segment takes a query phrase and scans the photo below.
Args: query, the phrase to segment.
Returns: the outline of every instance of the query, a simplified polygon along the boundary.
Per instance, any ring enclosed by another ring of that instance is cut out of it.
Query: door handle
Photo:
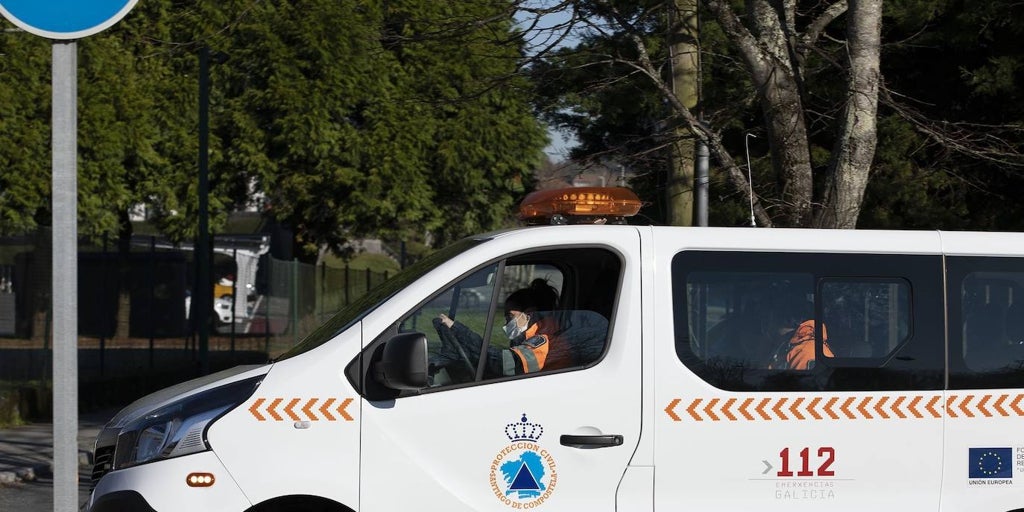
[[[610,447],[623,445],[624,439],[622,435],[570,435],[564,434],[560,436],[560,443],[565,446],[584,449]]]

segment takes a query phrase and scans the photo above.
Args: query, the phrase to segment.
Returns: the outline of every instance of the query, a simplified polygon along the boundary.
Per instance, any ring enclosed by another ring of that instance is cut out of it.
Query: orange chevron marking
[[[841,418],[831,409],[838,400],[838,397],[831,397],[826,403],[823,409],[831,418],[835,420]]]
[[[972,418],[976,415],[967,407],[969,403],[974,399],[974,395],[967,395],[961,403],[960,405],[960,409],[967,417]]]
[[[940,418],[944,417],[966,419],[1019,416],[1024,418],[1024,393],[1014,394],[963,394],[911,396],[898,394],[856,397],[825,396],[753,397],[715,397],[693,398],[685,410],[694,421],[764,421],[851,420],[883,420]],[[316,407],[320,399],[309,399],[298,409],[305,399],[259,398],[249,405],[248,411],[257,421],[282,420],[285,415],[296,421],[303,415],[317,421]],[[354,421],[345,409],[354,399],[332,399],[323,402],[319,409],[329,422],[338,419]],[[673,421],[684,421],[678,408],[684,399],[676,398],[670,401],[664,410]]]
[[[285,402],[286,398],[273,398],[264,409],[263,407],[268,398],[258,398],[247,410],[259,421],[265,421],[269,419],[261,413],[261,407],[269,418],[275,421],[284,421],[288,419],[295,421],[303,421],[303,415],[311,421],[316,421],[320,419],[315,411],[319,411],[327,421],[337,421],[336,414],[346,421],[355,421],[346,409],[355,400],[351,398],[346,398],[340,401],[336,407],[331,406],[339,400],[335,398],[328,398],[318,410],[315,406],[321,400],[317,398],[306,399],[300,398],[290,398],[282,408],[281,404]],[[302,401],[306,400],[304,405],[300,408]]]
[[[258,412],[259,407],[265,402],[265,398],[258,398],[254,403],[248,410],[258,421],[266,421],[266,418]]]
[[[779,399],[779,400],[771,410],[775,412],[778,417],[782,420],[786,421],[789,419],[782,410],[782,408],[788,399],[784,397]]]
[[[883,408],[889,397],[887,396],[882,396],[876,404],[874,408],[875,412],[884,419],[889,419],[890,417]]]
[[[336,421],[336,418],[330,414],[329,409],[332,403],[336,401],[336,398],[328,398],[322,406],[321,406],[319,410],[324,416],[328,421]]]
[[[952,418],[956,418],[958,417],[955,411],[954,402],[958,396],[954,395],[950,395],[948,398],[945,406],[948,416]]]
[[[771,417],[765,413],[764,408],[770,400],[769,398],[765,398],[755,407],[755,411],[759,413],[764,420],[770,421]]]
[[[796,419],[800,420],[804,420],[805,418],[797,409],[799,405],[803,402],[804,398],[803,397],[799,397],[795,399],[793,404],[789,407],[789,411],[793,414]]]
[[[1024,417],[1024,411],[1018,405],[1023,398],[1024,400],[1024,395],[1018,394],[1014,400],[1010,404],[1011,409],[1019,415]]]
[[[821,397],[814,397],[810,402],[807,407],[807,412],[816,420],[821,420],[822,418],[816,411],[818,403],[822,400]]]
[[[908,405],[908,409],[915,418],[923,418],[923,415],[916,409],[917,405],[923,398],[923,397],[919,395],[914,397]]]
[[[1008,411],[1005,410],[1002,406],[1003,403],[1009,396],[1004,394],[999,396],[993,405],[993,409],[995,409],[999,415],[1005,417],[1010,415]]]
[[[856,416],[850,411],[849,407],[855,399],[854,397],[848,397],[846,401],[840,406],[840,410],[846,414],[849,419],[856,419]]]
[[[312,421],[317,421],[320,419],[313,413],[312,409],[318,400],[317,398],[313,398],[306,402],[305,406],[301,408],[301,411],[305,413],[308,418]]]
[[[275,398],[270,404],[267,408],[267,413],[276,421],[283,421],[283,419],[274,409],[284,400],[281,398]]]
[[[676,398],[672,400],[664,410],[669,416],[672,420],[677,422],[682,420],[674,411],[674,408],[681,402],[681,398]]]
[[[926,397],[919,395],[912,398],[910,398],[910,402],[905,409],[915,418],[922,418],[926,417],[918,410],[918,403],[922,403],[920,402]]]
[[[938,418],[944,417],[970,419],[1017,416],[1024,417],[1024,393],[1014,394],[980,394],[918,395],[913,396],[896,394],[846,397],[814,395],[779,397],[714,397],[692,398],[685,410],[694,421],[773,421],[846,420],[896,420]],[[266,398],[252,403],[248,410],[258,420],[265,421],[264,414],[280,421],[283,414],[294,417],[300,399],[292,399],[279,415],[283,398],[273,399],[268,407],[264,407]],[[331,422],[336,419],[329,414],[334,411],[346,420],[353,421],[345,409],[354,399],[348,398],[334,408],[335,399],[329,399],[319,409]],[[683,421],[685,417],[678,409],[685,399],[675,398],[670,401],[664,410],[673,421]],[[310,399],[301,410],[313,419],[317,399]]]
[[[900,409],[901,403],[907,398],[904,396],[898,396],[891,406],[891,411],[895,414],[901,419],[906,419],[907,417]]]
[[[977,405],[978,409],[984,417],[992,417],[992,414],[985,408],[986,404],[992,397],[991,395],[983,395],[981,400]]]
[[[729,398],[725,403],[722,408],[721,412],[731,421],[736,421],[737,418],[730,411],[730,409],[735,402],[736,402],[736,398]]]
[[[873,398],[870,396],[866,396],[856,408],[856,410],[862,414],[865,419],[873,419],[873,416],[867,411],[866,407],[870,402]]]
[[[749,397],[745,400],[744,400],[740,406],[739,411],[747,420],[751,421],[755,419],[752,415],[749,414],[747,410],[751,403],[753,403],[754,399]]]
[[[341,416],[345,421],[353,421],[354,419],[345,409],[353,402],[353,398],[345,398],[336,410]]]
[[[705,408],[703,409],[706,414],[710,417],[712,421],[718,421],[721,419],[715,415],[712,409],[720,400],[719,398],[712,398],[709,402]]]
[[[702,402],[702,398],[696,398],[690,405],[686,410],[696,421],[703,421],[703,419],[695,410],[700,403]]]
[[[293,410],[296,405],[300,402],[300,398],[294,398],[285,406],[284,411],[293,421],[299,421],[302,419],[297,415],[295,414]]]

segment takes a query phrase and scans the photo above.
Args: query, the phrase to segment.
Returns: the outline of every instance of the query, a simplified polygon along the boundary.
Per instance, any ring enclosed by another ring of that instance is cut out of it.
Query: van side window
[[[783,370],[789,368],[788,356],[792,339],[804,322],[813,321],[814,308],[812,275],[807,274],[736,272],[692,272],[687,278],[688,317],[691,335],[690,342],[693,353],[709,364],[739,368]],[[812,327],[810,349],[813,350],[813,331]]]
[[[961,289],[963,300],[961,305],[963,342],[963,356],[968,368],[978,372],[989,372],[1019,366],[1024,358],[1024,334],[1023,330],[1024,314],[1021,304],[1024,299],[1024,273],[972,272],[964,278]]]
[[[909,338],[911,325],[910,304],[910,285],[903,279],[886,280],[840,279],[824,278],[819,285],[822,302],[822,320],[828,331],[828,345],[833,354],[825,357],[874,360],[876,364],[880,364]]]
[[[514,256],[478,269],[457,282],[447,286],[399,321],[397,332],[422,332],[428,339],[429,388],[441,388],[492,380],[530,376],[558,370],[581,369],[596,363],[605,352],[622,272],[620,257],[610,251],[596,248],[551,250]]]
[[[725,390],[750,391],[942,389],[944,366],[941,257],[905,255],[683,251],[671,261],[676,353],[687,367],[710,384]],[[928,317],[928,325],[918,328],[917,316]]]
[[[429,358],[432,365],[432,375],[431,386],[467,383],[475,380],[479,348],[471,359],[473,342],[479,347],[479,341],[469,338],[473,333],[484,332],[495,286],[498,264],[492,264],[478,270],[434,296],[411,314],[403,318],[399,325],[398,332],[419,332],[427,337]],[[444,325],[444,321],[458,319],[450,326]]]
[[[950,386],[956,388],[990,388],[1019,387],[1024,385],[1024,260],[1017,258],[952,258],[948,259],[949,271],[950,319]]]

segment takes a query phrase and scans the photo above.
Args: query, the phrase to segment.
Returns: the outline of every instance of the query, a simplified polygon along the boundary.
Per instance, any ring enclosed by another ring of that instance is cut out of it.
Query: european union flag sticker
[[[969,448],[969,478],[975,479],[1010,478],[1013,476],[1012,467],[1013,461],[1011,448]]]

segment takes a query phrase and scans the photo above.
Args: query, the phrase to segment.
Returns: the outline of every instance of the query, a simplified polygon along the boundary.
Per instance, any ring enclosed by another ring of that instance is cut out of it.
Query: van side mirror
[[[387,388],[398,390],[418,390],[428,386],[428,359],[427,340],[424,334],[416,332],[399,333],[385,342],[380,358],[373,366],[373,375],[376,381]]]

